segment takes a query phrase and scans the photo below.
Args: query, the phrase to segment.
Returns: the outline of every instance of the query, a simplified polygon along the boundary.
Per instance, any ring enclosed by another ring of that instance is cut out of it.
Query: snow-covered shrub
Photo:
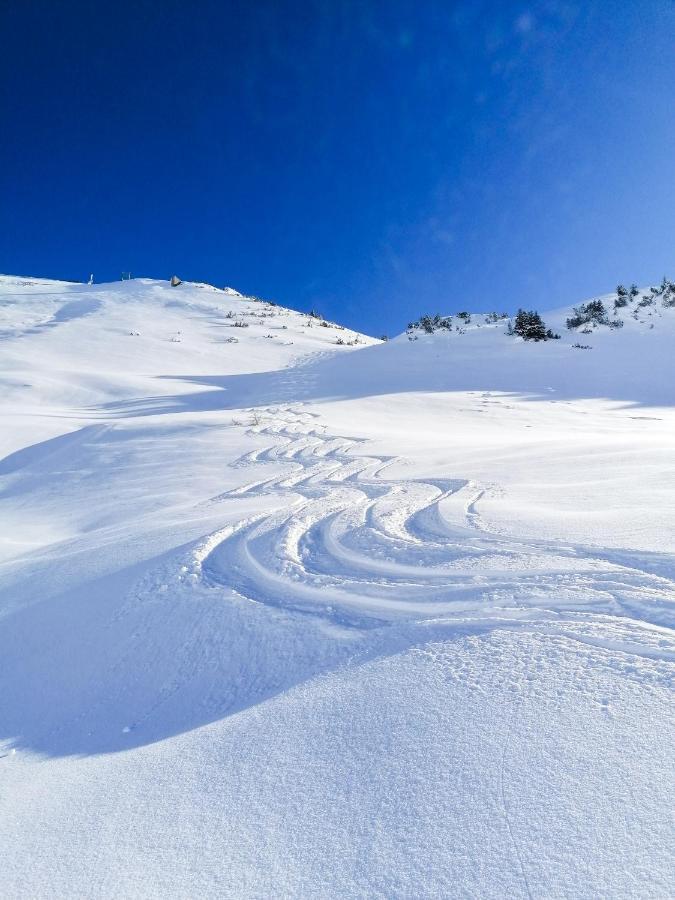
[[[662,297],[664,306],[668,307],[675,306],[675,283],[671,282],[665,275],[659,287],[650,287],[651,299],[654,300],[660,296]]]
[[[408,331],[421,330],[428,334],[431,334],[438,330],[452,330],[451,317],[443,317],[438,314],[432,315],[422,315],[419,320],[408,324]]]
[[[663,306],[668,307],[675,307],[675,284],[664,277],[662,284],[662,288]]]
[[[594,300],[574,308],[574,315],[566,320],[567,329],[573,329],[585,324],[601,324],[608,325],[609,321],[606,309],[601,300]]]

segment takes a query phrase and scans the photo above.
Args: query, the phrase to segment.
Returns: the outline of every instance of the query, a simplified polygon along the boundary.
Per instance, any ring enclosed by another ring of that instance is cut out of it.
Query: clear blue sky
[[[396,333],[422,312],[533,306],[542,310],[612,288],[618,281],[650,282],[675,273],[675,5],[671,2],[437,2],[433,0],[300,0],[77,2],[69,0],[0,0],[0,271],[75,279],[115,280],[123,269],[142,275],[205,280],[322,313],[372,333]]]

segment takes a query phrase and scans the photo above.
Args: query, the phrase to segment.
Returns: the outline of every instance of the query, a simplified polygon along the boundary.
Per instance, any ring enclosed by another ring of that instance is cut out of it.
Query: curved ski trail
[[[661,638],[671,626],[675,584],[671,579],[614,561],[617,553],[534,540],[520,540],[489,532],[476,507],[487,489],[465,478],[419,479],[387,478],[387,470],[398,458],[360,454],[366,441],[327,434],[313,414],[288,405],[262,410],[272,421],[253,425],[249,433],[273,437],[272,445],[246,453],[235,465],[244,467],[267,463],[282,464],[284,471],[220,495],[216,500],[254,495],[280,495],[288,499],[283,508],[248,519],[213,535],[195,551],[195,569],[207,583],[228,586],[249,600],[326,616],[344,624],[375,625],[403,619],[416,620],[443,617],[518,619],[529,609],[549,618],[569,614],[598,614],[630,618],[664,629]],[[675,659],[675,644],[667,640],[668,649],[656,654]]]

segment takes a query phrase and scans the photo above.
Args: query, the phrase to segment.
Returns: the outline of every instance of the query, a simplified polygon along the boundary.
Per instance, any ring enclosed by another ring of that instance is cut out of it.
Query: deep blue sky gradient
[[[619,281],[651,282],[675,273],[675,5],[671,2],[479,2],[308,0],[77,2],[46,0],[0,0],[0,271],[84,280],[93,271],[97,281],[118,279],[122,270],[162,278],[176,272],[185,278],[227,285],[299,308],[317,307],[326,315],[375,334],[397,332],[423,311],[559,306],[611,288]]]

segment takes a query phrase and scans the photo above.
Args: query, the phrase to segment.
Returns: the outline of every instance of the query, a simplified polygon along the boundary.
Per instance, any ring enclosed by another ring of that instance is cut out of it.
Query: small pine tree
[[[594,300],[574,308],[574,315],[566,320],[567,329],[573,329],[583,325],[591,323],[608,325],[609,323],[606,310],[601,300]]]
[[[521,336],[524,340],[543,341],[550,339],[544,322],[538,312],[519,309],[515,319],[514,330],[515,334]]]

